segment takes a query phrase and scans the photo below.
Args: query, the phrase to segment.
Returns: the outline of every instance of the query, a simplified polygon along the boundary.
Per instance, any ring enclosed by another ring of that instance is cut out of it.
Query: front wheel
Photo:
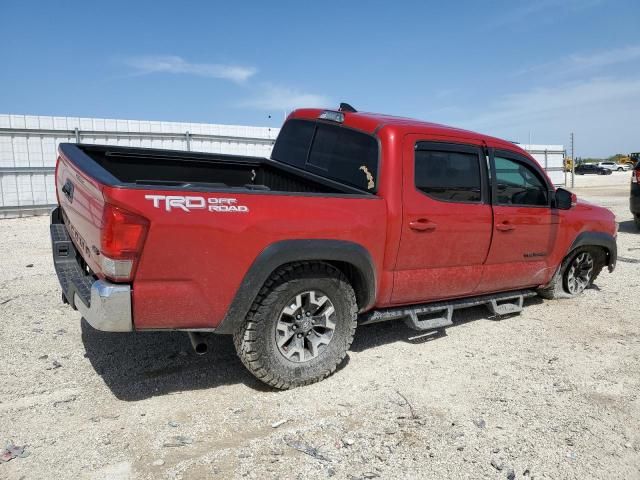
[[[565,258],[565,259],[549,284],[545,287],[538,289],[538,294],[545,299],[570,298],[583,294],[584,290],[591,286],[601,271],[605,264],[606,258],[604,250],[597,247],[582,247],[577,249]]]
[[[234,333],[234,342],[239,357],[250,372],[266,384],[279,389],[287,389],[316,382],[329,376],[345,358],[354,336],[357,323],[357,305],[354,290],[340,270],[329,264],[301,262],[285,266],[274,273],[265,284],[251,308],[246,320]]]
[[[563,279],[563,286],[566,292],[573,296],[581,294],[593,282],[596,263],[595,257],[592,251],[588,250],[584,250],[575,255],[568,267]]]

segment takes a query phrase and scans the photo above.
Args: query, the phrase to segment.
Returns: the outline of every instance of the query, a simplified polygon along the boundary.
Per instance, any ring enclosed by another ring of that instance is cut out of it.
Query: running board
[[[460,299],[406,307],[401,307],[378,310],[366,314],[359,324],[364,325],[393,320],[403,319],[409,328],[422,331],[427,330],[444,328],[453,324],[452,318],[454,310],[484,305],[497,317],[519,313],[523,310],[524,299],[537,295],[533,290],[515,291]]]

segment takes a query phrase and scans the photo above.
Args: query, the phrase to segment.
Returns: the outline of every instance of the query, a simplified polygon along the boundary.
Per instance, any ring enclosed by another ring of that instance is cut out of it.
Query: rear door
[[[558,215],[551,207],[551,192],[553,188],[539,166],[529,158],[514,152],[490,149],[490,158],[492,183],[493,223],[493,237],[478,293],[484,293],[539,285],[546,279],[549,267],[548,258],[557,235]]]
[[[489,250],[492,226],[492,213],[489,196],[486,161],[480,145],[426,141],[422,135],[406,135],[403,148],[403,206],[401,236],[396,265],[392,302],[396,304],[406,304],[471,294],[476,288],[481,278],[482,269]]]

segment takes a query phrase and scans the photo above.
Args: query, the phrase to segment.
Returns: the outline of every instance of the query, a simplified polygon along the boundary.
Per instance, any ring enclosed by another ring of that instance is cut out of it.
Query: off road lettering
[[[207,210],[211,212],[227,213],[234,212],[247,213],[249,210],[247,206],[237,204],[237,199],[233,198],[226,198],[212,197],[208,198],[197,196],[176,196],[154,195],[146,195],[145,199],[152,200],[154,208],[164,209],[165,211],[170,212],[177,209],[189,213],[195,210]]]

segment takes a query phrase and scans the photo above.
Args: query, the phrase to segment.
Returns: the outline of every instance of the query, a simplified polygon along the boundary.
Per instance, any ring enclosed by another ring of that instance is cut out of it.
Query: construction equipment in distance
[[[640,160],[640,152],[633,152],[635,153],[630,153],[627,155],[622,156],[617,159],[617,163],[631,165],[633,168]]]
[[[571,172],[573,167],[573,159],[570,157],[565,157],[563,161],[564,171],[567,172]]]

